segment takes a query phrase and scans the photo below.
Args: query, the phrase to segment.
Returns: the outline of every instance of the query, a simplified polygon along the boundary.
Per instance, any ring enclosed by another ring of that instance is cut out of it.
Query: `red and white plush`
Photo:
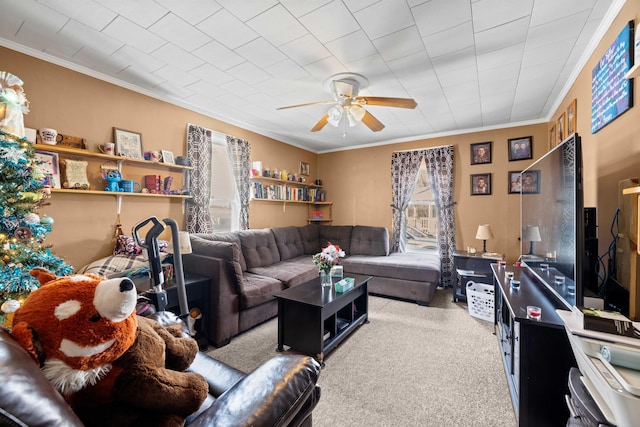
[[[182,426],[187,416],[198,409],[207,396],[208,385],[200,375],[183,371],[191,364],[198,350],[197,343],[192,339],[181,335],[180,328],[165,328],[154,321],[135,315],[137,293],[133,282],[125,278],[108,279],[92,274],[82,274],[58,277],[44,269],[34,269],[30,273],[37,278],[42,286],[31,293],[14,315],[11,334],[39,364],[44,374],[61,393],[87,425],[137,425]]]

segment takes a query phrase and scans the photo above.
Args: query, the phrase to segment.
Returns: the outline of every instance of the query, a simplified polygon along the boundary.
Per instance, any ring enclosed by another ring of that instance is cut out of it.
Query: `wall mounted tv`
[[[535,276],[570,310],[573,305],[583,305],[584,223],[584,215],[582,179],[582,160],[581,137],[576,133],[566,139],[522,172],[521,177],[523,184],[521,195],[521,260],[530,272]],[[538,178],[534,191],[526,192],[524,182],[524,176],[533,176]]]
[[[634,24],[631,20],[625,26],[613,43],[607,50],[592,71],[592,119],[591,132],[594,134],[602,128],[628,110],[633,106],[633,80],[624,77],[631,67],[634,54]]]

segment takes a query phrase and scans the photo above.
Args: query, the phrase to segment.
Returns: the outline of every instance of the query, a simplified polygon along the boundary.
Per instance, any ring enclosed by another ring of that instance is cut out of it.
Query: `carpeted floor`
[[[512,427],[516,424],[496,337],[491,323],[469,316],[465,305],[452,303],[451,291],[438,289],[430,307],[423,307],[416,304],[373,296],[369,297],[369,324],[363,325],[325,359],[326,366],[322,371],[318,382],[322,389],[322,397],[313,414],[314,426],[320,427],[349,426],[437,426]],[[231,340],[231,344],[219,349],[209,348],[208,354],[247,373],[276,354],[277,336],[277,320],[273,319]]]

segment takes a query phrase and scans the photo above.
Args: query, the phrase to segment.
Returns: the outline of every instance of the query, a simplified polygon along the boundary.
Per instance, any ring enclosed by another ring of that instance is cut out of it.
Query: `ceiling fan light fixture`
[[[350,106],[347,112],[347,117],[350,127],[353,127],[360,123],[366,112],[366,110],[361,106],[356,104]]]
[[[328,115],[327,122],[336,128],[339,124],[342,118],[343,112],[341,107],[337,106],[332,106],[328,111]]]

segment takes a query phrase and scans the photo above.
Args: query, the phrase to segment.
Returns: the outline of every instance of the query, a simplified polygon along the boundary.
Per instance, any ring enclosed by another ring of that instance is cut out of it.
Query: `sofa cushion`
[[[362,255],[385,256],[389,255],[389,235],[388,230],[384,227],[362,226],[354,226],[351,236],[350,255]]]
[[[231,242],[237,244],[238,248],[241,248],[241,243],[237,232],[217,232],[213,233],[194,233],[190,236],[196,236],[207,240],[216,241]],[[239,260],[241,267],[242,271],[246,271],[247,267],[246,262],[241,251]]]
[[[285,288],[282,282],[274,278],[249,272],[245,272],[244,278],[245,278],[241,286],[240,299],[241,306],[245,309],[251,308],[274,299],[273,294]]]
[[[303,246],[304,254],[311,255],[318,253],[320,251],[321,247],[319,240],[319,227],[314,224],[310,224],[302,227],[297,227],[300,234]]]
[[[351,252],[350,245],[353,226],[337,226],[319,225],[319,240],[320,246],[317,251],[318,252],[329,243],[339,246],[349,256]]]
[[[241,288],[244,278],[244,276],[240,261],[242,254],[239,247],[236,243],[232,242],[212,240],[203,239],[197,235],[191,235],[190,239],[192,247],[192,252],[195,254],[218,258],[225,260],[235,278],[237,286]]]
[[[269,276],[282,282],[286,288],[293,287],[318,277],[319,273],[317,266],[314,265],[311,257],[307,255],[283,261],[273,265],[253,268],[249,271],[262,276]]]
[[[405,280],[437,283],[440,278],[440,260],[438,254],[409,253],[392,253],[388,256],[375,256],[355,255],[344,258],[341,262],[344,268],[345,274],[350,273],[384,277]]]
[[[242,230],[237,233],[240,239],[242,252],[246,262],[247,269],[250,270],[253,268],[274,264],[280,261],[280,257],[274,236],[271,229],[266,228],[264,229]]]
[[[304,250],[300,233],[297,227],[292,226],[288,227],[274,228],[272,229],[281,260],[286,260],[300,256],[304,254]]]

